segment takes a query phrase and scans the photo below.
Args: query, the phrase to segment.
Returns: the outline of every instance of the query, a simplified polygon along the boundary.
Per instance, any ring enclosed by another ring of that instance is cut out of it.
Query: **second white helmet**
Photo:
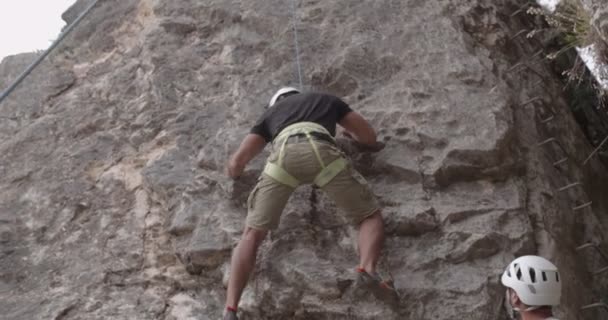
[[[283,87],[276,92],[271,99],[268,106],[271,107],[276,103],[279,98],[283,95],[294,92],[296,93],[300,93],[300,90],[297,89],[292,87]]]
[[[515,291],[523,303],[529,306],[554,306],[559,304],[561,293],[561,279],[557,267],[552,263],[546,259],[538,256],[522,256],[512,261],[502,275],[501,281],[503,285],[512,289]]]

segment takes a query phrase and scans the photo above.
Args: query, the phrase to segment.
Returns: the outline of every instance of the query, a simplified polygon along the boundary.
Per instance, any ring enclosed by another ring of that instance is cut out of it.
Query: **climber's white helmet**
[[[516,259],[511,262],[503,274],[501,280],[503,285],[512,289],[516,292],[522,302],[529,306],[555,306],[559,304],[561,293],[561,282],[557,267],[545,258],[529,255],[531,256],[523,256]]]
[[[276,92],[271,99],[268,106],[271,107],[275,104],[280,97],[286,94],[291,93],[299,93],[301,92],[297,89],[292,87],[283,87]]]

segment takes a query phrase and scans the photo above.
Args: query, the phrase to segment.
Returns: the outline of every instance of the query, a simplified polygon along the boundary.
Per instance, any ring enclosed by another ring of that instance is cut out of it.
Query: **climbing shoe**
[[[224,316],[223,320],[238,320],[237,313],[236,315],[236,310],[231,308],[227,308],[227,309]]]
[[[357,289],[372,293],[377,299],[390,303],[399,303],[399,298],[398,293],[391,282],[383,280],[378,273],[369,273],[361,268],[357,268],[357,277],[355,282],[355,286]]]

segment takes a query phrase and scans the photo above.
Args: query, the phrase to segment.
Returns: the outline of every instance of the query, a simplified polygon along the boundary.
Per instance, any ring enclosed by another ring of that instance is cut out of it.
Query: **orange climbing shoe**
[[[369,273],[362,268],[357,268],[357,278],[355,282],[355,287],[359,288],[372,293],[377,299],[387,302],[392,303],[398,303],[399,299],[398,293],[391,282],[383,280],[378,273]]]

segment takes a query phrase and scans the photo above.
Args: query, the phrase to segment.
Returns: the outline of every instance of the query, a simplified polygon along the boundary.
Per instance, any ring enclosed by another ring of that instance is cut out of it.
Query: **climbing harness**
[[[299,83],[299,89],[303,89],[302,73],[300,60],[299,45],[297,29],[296,1],[298,0],[292,0],[292,19],[294,38],[295,49],[296,59],[297,68]]]
[[[326,166],[323,161],[312,133],[317,132],[331,137],[328,131],[322,126],[318,124],[310,122],[300,122],[289,126],[282,130],[280,134],[274,140],[276,144],[280,144],[279,155],[276,165],[268,161],[264,169],[264,173],[275,180],[285,185],[295,188],[302,183],[285,170],[282,165],[285,152],[285,146],[289,137],[298,134],[304,134],[308,140],[322,169],[312,182],[317,186],[322,187],[328,183],[342,171],[346,168],[348,163],[346,159],[340,157]]]

